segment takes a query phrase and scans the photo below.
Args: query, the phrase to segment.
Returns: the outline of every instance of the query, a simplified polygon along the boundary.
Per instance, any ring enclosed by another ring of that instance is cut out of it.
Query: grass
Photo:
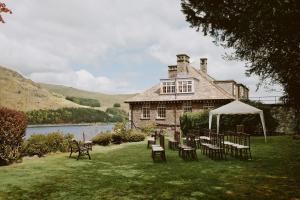
[[[24,158],[23,163],[0,167],[0,199],[68,199],[72,200],[95,199],[295,199],[300,199],[300,143],[287,136],[270,137],[266,145],[262,137],[253,137],[252,142],[253,161],[241,161],[231,158],[226,161],[212,161],[198,152],[199,161],[184,161],[180,159],[175,151],[167,150],[167,163],[159,162],[153,163],[150,156],[150,150],[147,150],[145,142],[124,144],[105,147],[95,146],[91,154],[92,160],[84,159],[78,160],[68,158],[68,154],[62,153],[49,155],[43,158]]]

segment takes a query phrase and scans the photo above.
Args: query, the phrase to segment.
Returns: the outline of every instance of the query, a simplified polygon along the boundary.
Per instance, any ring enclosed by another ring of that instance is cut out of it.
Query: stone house
[[[151,88],[125,101],[125,102],[129,104],[130,110],[129,117],[132,126],[138,127],[155,124],[156,125],[170,127],[179,126],[179,117],[185,112],[196,112],[215,108],[230,102],[235,99],[248,99],[249,89],[242,84],[238,84],[233,80],[216,80],[207,74],[207,58],[200,58],[200,65],[197,69],[189,64],[189,56],[185,54],[179,54],[177,57],[177,65],[172,65],[168,66],[168,77],[161,79],[159,83],[155,85]]]

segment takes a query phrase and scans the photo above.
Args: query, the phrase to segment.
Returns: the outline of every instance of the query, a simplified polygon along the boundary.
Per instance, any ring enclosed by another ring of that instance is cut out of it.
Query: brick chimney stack
[[[200,58],[200,71],[201,71],[206,74],[207,72],[207,58]]]

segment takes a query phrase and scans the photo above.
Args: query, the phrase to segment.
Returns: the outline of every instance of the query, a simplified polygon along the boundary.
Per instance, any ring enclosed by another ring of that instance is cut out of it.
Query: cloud
[[[94,91],[114,93],[119,92],[128,92],[144,90],[158,82],[161,75],[167,76],[167,65],[176,64],[176,53],[189,53],[193,65],[199,66],[199,57],[208,57],[208,72],[218,79],[234,79],[240,82],[249,84],[251,93],[255,95],[255,86],[258,81],[257,77],[246,78],[244,74],[245,70],[243,62],[226,62],[221,58],[225,51],[220,47],[215,46],[210,37],[206,37],[190,28],[181,12],[180,1],[168,0],[159,1],[147,0],[131,0],[130,2],[122,0],[90,0],[85,2],[78,0],[67,1],[57,0],[35,0],[7,1],[3,0],[14,13],[5,17],[7,23],[0,26],[0,64],[7,66],[20,72],[24,75],[37,81],[71,86]],[[265,89],[262,93],[267,94]]]

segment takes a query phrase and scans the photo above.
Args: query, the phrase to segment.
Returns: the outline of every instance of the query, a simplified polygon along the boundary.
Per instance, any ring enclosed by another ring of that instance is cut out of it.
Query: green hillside
[[[60,85],[56,85],[40,83],[41,86],[45,88],[54,93],[56,93],[65,96],[79,97],[83,98],[98,99],[101,104],[100,110],[106,110],[106,108],[113,107],[114,102],[115,103],[120,103],[122,109],[126,110],[128,112],[129,108],[128,104],[125,104],[124,101],[129,98],[135,95],[136,94],[111,94],[113,95],[94,92],[86,91],[70,87]]]

